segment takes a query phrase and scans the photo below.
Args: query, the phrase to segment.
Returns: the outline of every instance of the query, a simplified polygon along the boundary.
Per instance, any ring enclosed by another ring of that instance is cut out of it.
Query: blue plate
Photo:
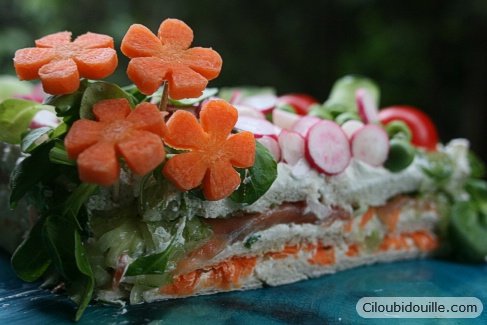
[[[407,261],[361,267],[314,279],[283,286],[242,292],[233,292],[124,307],[103,306],[94,304],[89,306],[78,324],[233,324],[411,324],[460,324],[487,324],[487,265],[468,265],[439,260],[420,260],[418,261]],[[0,324],[70,324],[75,311],[75,305],[63,295],[54,294],[38,288],[39,283],[25,283],[18,279],[10,268],[9,259],[6,254],[0,253]],[[363,297],[389,297],[387,296],[470,297],[477,297],[483,303],[484,311],[477,319],[398,319],[393,322],[389,319],[363,319],[356,312],[357,301]]]

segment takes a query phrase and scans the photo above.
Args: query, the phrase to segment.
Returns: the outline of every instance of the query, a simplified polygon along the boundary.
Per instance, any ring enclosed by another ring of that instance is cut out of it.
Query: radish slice
[[[300,134],[305,138],[310,128],[315,124],[323,120],[315,116],[310,116],[306,115],[301,117],[293,124],[291,129],[296,132]]]
[[[350,142],[343,130],[336,122],[329,120],[322,120],[310,128],[306,140],[306,156],[310,164],[319,171],[328,175],[335,175],[341,173],[348,165],[351,159]]]
[[[297,133],[286,129],[283,129],[278,137],[278,141],[281,151],[282,160],[291,165],[295,166],[300,159],[305,157],[304,153],[305,151],[305,141],[303,137]]]
[[[252,132],[256,138],[264,136],[274,136],[277,134],[276,128],[272,123],[265,119],[258,118],[247,116],[239,116],[235,128],[238,129]]]
[[[233,106],[237,109],[239,116],[248,116],[263,119],[265,119],[265,114],[251,106],[247,105],[239,104],[234,104]]]
[[[344,123],[341,126],[343,130],[348,137],[350,139],[353,135],[353,134],[364,126],[364,124],[362,121],[354,120],[349,120]]]
[[[277,100],[277,96],[273,94],[267,93],[263,94],[259,94],[248,97],[238,101],[240,102],[237,103],[246,105],[251,106],[265,114],[271,113],[271,112],[274,108],[276,106]]]
[[[367,124],[359,130],[354,133],[351,140],[351,149],[353,157],[357,159],[365,162],[373,166],[381,166],[387,160],[389,149],[389,137],[385,130],[381,127],[375,124]]]
[[[274,109],[272,112],[272,118],[274,125],[275,125],[280,128],[283,129],[291,130],[293,126],[300,117],[300,115],[282,110],[280,109]]]
[[[32,129],[48,126],[55,128],[56,127],[60,124],[60,120],[56,115],[56,114],[50,111],[44,110],[39,110],[34,116],[34,117],[29,126]]]
[[[230,100],[229,98],[229,103],[233,105],[239,103],[242,97],[242,92],[239,88],[232,93]]]
[[[281,149],[277,140],[277,139],[271,136],[263,136],[257,139],[257,141],[258,141],[270,151],[270,152],[278,163],[281,159]]]
[[[364,88],[359,88],[356,92],[356,100],[358,108],[358,113],[360,117],[365,124],[376,122],[378,121],[378,108],[372,96],[369,91]]]

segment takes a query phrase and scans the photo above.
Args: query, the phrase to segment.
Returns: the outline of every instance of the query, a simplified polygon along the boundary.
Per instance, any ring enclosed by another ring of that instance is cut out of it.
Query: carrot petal
[[[36,46],[40,48],[52,48],[57,47],[61,45],[70,43],[71,41],[71,32],[65,31],[64,32],[60,32],[48,35],[41,38],[35,41]]]
[[[161,138],[155,134],[144,131],[134,131],[128,139],[118,143],[117,148],[120,154],[125,160],[130,169],[139,175],[143,175],[157,167],[165,159],[165,151]]]
[[[132,111],[130,106],[128,102],[124,97],[119,99],[109,99],[103,100],[94,105],[93,106],[93,113],[98,120],[103,123],[110,122],[117,120],[124,120]]]
[[[172,68],[172,73],[169,79],[169,87],[168,89],[169,97],[176,100],[187,98],[195,98],[201,96],[203,91],[207,87],[208,80],[201,75],[185,66],[181,65]]]
[[[172,47],[176,47],[179,49],[184,50],[188,49],[193,41],[194,36],[191,28],[183,22],[179,20],[175,19],[165,19],[160,26],[158,32],[158,37],[163,45],[169,45]]]
[[[26,48],[15,51],[14,65],[17,75],[20,80],[31,80],[39,78],[39,69],[43,66],[47,64],[54,58],[55,54],[55,50],[48,48]]]
[[[242,168],[246,168],[250,167],[254,165],[255,158],[256,146],[254,136],[251,132],[245,131],[237,134],[231,135],[227,140],[225,144],[225,152],[228,157],[231,164],[236,167]]]
[[[65,60],[55,60],[42,66],[39,70],[39,75],[41,79],[44,91],[47,93],[55,95],[69,94],[77,90],[80,84],[79,75],[76,63],[71,59],[67,59]]]
[[[209,80],[215,79],[219,74],[221,70],[222,66],[222,59],[220,55],[215,51],[211,49],[207,48],[195,47],[196,48],[191,48],[186,51],[183,56],[184,61],[190,69],[200,74],[204,77]]]
[[[113,38],[107,35],[100,34],[88,32],[88,33],[78,36],[72,43],[84,48],[88,49],[101,48],[114,48],[114,43]]]
[[[200,112],[201,125],[204,131],[210,132],[212,137],[217,141],[222,141],[226,139],[232,130],[236,123],[238,118],[238,111],[226,101],[222,100],[212,100],[203,106]]]
[[[167,122],[167,133],[164,139],[165,143],[170,146],[177,149],[197,149],[206,146],[207,136],[195,116],[187,111],[177,110]]]
[[[165,79],[169,69],[168,65],[158,58],[154,57],[141,57],[132,59],[129,63],[127,71],[128,76],[138,88],[141,93],[148,95],[150,95],[157,91]]]
[[[127,121],[132,121],[136,125],[136,129],[149,131],[162,137],[166,134],[167,130],[166,125],[164,121],[164,114],[160,112],[156,105],[147,102],[143,102],[136,107],[127,117]]]
[[[76,159],[79,155],[82,152],[97,142],[101,133],[103,128],[102,125],[94,121],[83,119],[81,119],[74,122],[69,132],[65,138],[64,142],[68,155],[69,159]]]
[[[203,190],[205,198],[209,200],[219,200],[228,197],[239,185],[241,181],[240,177],[237,171],[233,168],[229,162],[220,160],[214,162],[214,164],[208,171],[204,179],[204,186]]]
[[[105,186],[111,185],[119,178],[120,172],[120,167],[114,146],[108,143],[100,142],[82,152],[79,156],[77,161],[80,179],[85,182],[93,183]]]
[[[77,55],[73,58],[77,65],[80,76],[85,78],[92,79],[101,79],[106,77],[112,74],[115,70],[118,64],[117,54],[115,50],[110,48],[97,48],[95,49],[88,49],[83,51]]]
[[[186,191],[198,187],[202,182],[205,176],[207,169],[207,165],[199,152],[188,152],[186,153],[178,154],[169,159],[164,166],[163,171],[164,176],[168,179],[177,187],[182,191]]]
[[[146,57],[155,56],[162,51],[163,46],[157,36],[152,33],[148,28],[142,25],[138,24],[133,24],[129,29],[123,39],[121,45],[121,50],[123,54],[132,59],[139,57]]]

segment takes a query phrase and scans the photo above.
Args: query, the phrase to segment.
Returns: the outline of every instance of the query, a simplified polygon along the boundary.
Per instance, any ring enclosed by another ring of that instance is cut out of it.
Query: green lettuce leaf
[[[33,227],[27,236],[21,244],[16,250],[12,256],[11,261],[12,268],[19,278],[25,281],[30,282],[34,281],[40,278],[51,264],[51,259],[43,243],[42,234],[45,219],[41,218]]]
[[[36,113],[42,110],[48,110],[54,112],[54,106],[40,104],[36,102],[20,99],[14,99],[7,99],[0,103],[0,141],[6,142],[12,144],[21,144],[21,135],[29,129],[29,126]]]
[[[230,196],[231,200],[237,203],[246,204],[251,204],[258,200],[261,196],[265,194],[277,177],[277,163],[271,153],[263,145],[256,141],[256,152],[254,165],[247,169],[238,169],[241,177],[241,184],[238,189],[233,192]]]

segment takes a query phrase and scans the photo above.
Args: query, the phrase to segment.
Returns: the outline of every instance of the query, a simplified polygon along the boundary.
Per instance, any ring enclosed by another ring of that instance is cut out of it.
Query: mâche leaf
[[[78,90],[70,94],[64,95],[52,95],[48,97],[44,100],[44,103],[50,105],[54,106],[58,117],[62,117],[64,123],[70,125],[76,120],[80,119],[80,104],[85,90],[89,81],[83,79]]]
[[[36,113],[42,110],[54,111],[53,106],[40,104],[32,101],[20,99],[14,99],[7,99],[0,103],[0,129],[2,130],[0,134],[0,140],[12,144],[20,144],[21,140],[21,135],[28,130],[30,124]]]
[[[92,297],[95,283],[94,275],[90,265],[89,260],[86,254],[81,237],[78,231],[76,229],[75,234],[75,258],[78,269],[82,276],[79,276],[74,283],[71,284],[71,290],[75,292],[74,296],[75,300],[78,304],[78,308],[77,312],[75,316],[75,321],[79,320],[84,312]]]
[[[238,189],[231,194],[229,198],[236,203],[251,204],[258,200],[261,196],[265,194],[277,177],[277,163],[271,153],[263,145],[256,141],[256,152],[254,165],[252,167],[245,169],[239,169],[242,182]]]
[[[52,258],[53,264],[58,272],[65,280],[65,287],[72,300],[78,304],[78,310],[74,320],[79,319],[84,311],[92,296],[94,285],[94,276],[87,258],[85,252],[79,232],[79,227],[76,218],[68,214],[62,215],[53,214],[47,217],[42,234],[49,254]]]
[[[174,239],[167,248],[163,251],[159,253],[146,256],[140,257],[131,263],[125,274],[127,276],[134,276],[148,274],[164,274],[171,254],[174,248]]]
[[[56,165],[52,164],[49,158],[49,152],[51,149],[51,145],[45,144],[36,149],[32,154],[21,161],[12,172],[10,176],[10,187],[11,191],[10,196],[10,204],[12,208],[15,207],[17,201],[19,200],[40,181],[47,178],[54,177],[57,175],[57,169]]]
[[[44,218],[41,218],[33,227],[20,246],[17,248],[12,257],[11,262],[13,268],[18,277],[25,281],[31,282],[40,278],[45,272],[51,263],[51,260],[45,247],[43,244],[42,231],[44,224]]]
[[[26,153],[30,152],[38,146],[48,140],[49,136],[53,129],[47,126],[45,127],[37,128],[29,131],[23,136],[21,144],[21,150]]]
[[[455,203],[452,207],[450,216],[449,239],[456,257],[461,260],[473,262],[484,262],[487,255],[487,223],[485,220],[487,216],[480,211],[477,210],[472,202],[466,201],[461,201]]]

